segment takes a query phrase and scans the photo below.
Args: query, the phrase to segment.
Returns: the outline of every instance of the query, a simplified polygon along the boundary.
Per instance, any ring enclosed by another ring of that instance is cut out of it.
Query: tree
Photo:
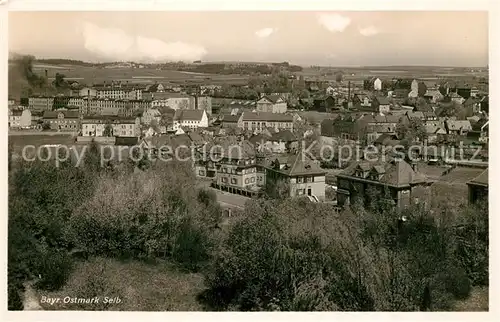
[[[52,84],[53,84],[54,87],[59,88],[64,88],[68,87],[68,84],[65,79],[65,75],[58,73],[56,73],[55,78],[55,79]]]
[[[47,122],[43,122],[42,125],[42,130],[50,130],[51,128],[50,124]]]
[[[337,83],[341,83],[343,80],[343,74],[345,74],[341,71],[337,71],[336,73],[335,71],[335,78]]]
[[[424,97],[424,96],[427,91],[427,87],[425,83],[423,82],[419,82],[418,85],[418,97]]]
[[[401,122],[397,124],[396,131],[397,135],[400,140],[404,140],[408,144],[412,144],[418,141],[423,142],[427,137],[427,133],[423,121],[417,118],[411,118],[407,124]]]
[[[103,136],[108,137],[112,137],[113,135],[113,128],[111,124],[109,123],[107,124],[106,124],[103,132]]]

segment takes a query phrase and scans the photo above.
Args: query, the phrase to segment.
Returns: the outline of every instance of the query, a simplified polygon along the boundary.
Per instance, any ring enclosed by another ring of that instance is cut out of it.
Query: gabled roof
[[[486,169],[478,176],[472,180],[467,183],[473,185],[488,186],[488,169]]]
[[[377,166],[377,169],[373,169],[379,173],[383,173],[381,167],[386,171],[384,173],[378,182],[397,187],[403,187],[420,183],[428,182],[427,177],[421,173],[415,172],[407,162],[403,160],[395,160],[390,162],[385,162],[377,161],[373,162],[369,161],[362,161],[354,163],[339,174],[339,176],[343,176],[354,177],[355,171],[357,168],[370,170]]]
[[[446,124],[449,130],[472,130],[472,128],[469,120],[448,120],[447,119]]]
[[[220,116],[223,123],[237,123],[241,115],[241,114],[238,115],[224,114]]]
[[[183,121],[188,120],[199,121],[203,118],[204,110],[177,110],[174,116],[174,120],[179,120]]]
[[[67,111],[45,111],[43,115],[43,118],[46,119],[57,119],[59,114],[62,113],[64,116],[64,118],[79,118],[79,112],[77,111],[69,111],[65,110]]]
[[[281,164],[285,163],[284,167],[280,169],[272,169],[275,171],[291,176],[309,175],[316,174],[324,174],[327,172],[322,169],[305,154],[301,150],[301,152],[294,154],[287,155],[282,157],[280,163]]]
[[[263,99],[267,99],[269,101],[274,104],[277,103],[278,100],[280,99],[284,100],[283,99],[280,95],[265,95],[267,96],[263,96],[260,100],[259,98],[259,101]]]
[[[199,134],[195,132],[190,132],[188,135],[192,142],[199,145],[202,144],[206,143],[205,139]]]
[[[389,100],[388,99],[388,98],[381,96],[377,96],[373,98],[375,99],[373,100],[375,100],[381,105],[389,105],[391,104]]]

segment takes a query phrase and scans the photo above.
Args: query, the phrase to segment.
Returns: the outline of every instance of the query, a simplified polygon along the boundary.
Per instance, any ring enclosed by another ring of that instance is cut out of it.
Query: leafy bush
[[[37,288],[49,291],[59,290],[67,281],[73,268],[73,262],[67,253],[58,251],[48,250],[41,258],[37,270],[41,277],[41,279],[36,283]]]

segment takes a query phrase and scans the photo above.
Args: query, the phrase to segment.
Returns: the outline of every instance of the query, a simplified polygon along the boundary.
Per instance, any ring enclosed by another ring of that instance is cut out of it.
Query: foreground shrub
[[[73,265],[72,259],[65,252],[49,250],[41,256],[37,271],[41,276],[40,280],[36,283],[37,288],[44,290],[51,291],[57,290],[64,286],[72,271]]]

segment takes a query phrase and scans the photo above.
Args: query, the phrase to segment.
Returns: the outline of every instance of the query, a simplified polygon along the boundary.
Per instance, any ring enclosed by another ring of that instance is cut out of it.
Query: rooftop
[[[381,183],[396,187],[403,187],[421,183],[429,182],[426,176],[419,172],[414,171],[412,167],[404,160],[394,160],[390,162],[374,161],[360,161],[352,164],[338,175],[340,176],[353,177],[358,178],[354,175],[358,169],[365,171],[376,171],[377,173],[383,175],[377,181]],[[368,180],[370,179],[362,178]],[[383,172],[381,172],[383,168]]]

